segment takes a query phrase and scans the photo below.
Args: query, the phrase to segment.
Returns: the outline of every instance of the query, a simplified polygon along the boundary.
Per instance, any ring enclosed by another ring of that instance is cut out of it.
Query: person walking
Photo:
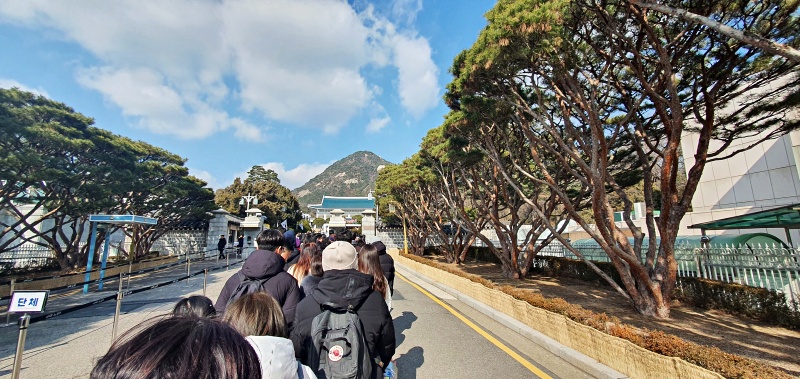
[[[288,338],[288,333],[285,320],[280,306],[277,301],[265,292],[258,292],[245,295],[233,301],[222,319],[227,322],[243,335],[255,350],[259,358],[262,369],[262,379],[317,379],[309,367],[300,364],[296,359],[292,342]]]
[[[227,239],[226,241],[225,235],[220,235],[220,237],[217,244],[217,248],[219,252],[219,259],[225,259],[224,250],[227,244]]]
[[[395,276],[395,270],[394,261],[392,257],[386,253],[386,247],[384,243],[380,241],[376,241],[371,244],[376,248],[380,262],[381,267],[388,282],[390,294],[393,294],[393,284]]]
[[[284,243],[284,237],[278,230],[272,229],[263,230],[256,238],[258,249],[252,252],[243,264],[240,271],[228,279],[219,295],[215,305],[218,314],[224,313],[233,296],[242,294],[241,287],[254,281],[258,282],[256,287],[269,293],[276,299],[281,306],[286,320],[290,322],[294,320],[296,307],[302,295],[297,282],[289,273],[284,271],[285,260],[276,252]]]
[[[376,247],[371,244],[367,244],[358,249],[358,270],[363,273],[373,276],[374,280],[373,285],[373,289],[381,294],[384,298],[390,313],[392,309],[392,297],[388,282],[383,270]]]
[[[387,367],[395,353],[396,343],[393,322],[383,296],[373,289],[374,280],[372,275],[362,273],[357,270],[358,259],[356,250],[349,242],[335,241],[325,248],[322,254],[323,277],[309,296],[303,299],[297,306],[294,327],[290,336],[299,360],[313,369],[318,377],[324,374],[319,366],[320,360],[320,346],[314,346],[314,338],[312,334],[313,320],[324,311],[322,306],[338,313],[347,312],[354,312],[362,324],[371,370],[373,376],[364,379],[382,378],[383,368]],[[342,357],[332,350],[330,354],[336,357]]]

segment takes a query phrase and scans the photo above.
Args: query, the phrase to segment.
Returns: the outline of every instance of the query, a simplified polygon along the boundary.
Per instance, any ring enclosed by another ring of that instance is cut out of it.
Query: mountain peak
[[[319,204],[324,196],[362,197],[367,195],[370,190],[374,190],[379,168],[391,163],[369,151],[357,151],[332,164],[321,173],[302,186],[291,191],[297,198],[302,207],[306,207],[310,204]]]

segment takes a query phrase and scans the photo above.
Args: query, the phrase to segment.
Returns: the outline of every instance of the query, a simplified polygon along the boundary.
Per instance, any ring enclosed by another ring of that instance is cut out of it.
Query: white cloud
[[[46,0],[4,1],[0,2],[0,23],[11,23],[42,31],[49,35],[80,46],[100,62],[77,70],[76,77],[80,84],[102,93],[109,103],[119,108],[136,125],[156,133],[201,139],[226,130],[246,140],[265,140],[264,132],[233,111],[257,112],[267,119],[335,133],[364,111],[393,80],[370,82],[361,74],[365,68],[392,65],[398,68],[397,88],[403,108],[416,118],[435,106],[439,96],[436,68],[431,59],[431,51],[427,39],[417,36],[405,23],[401,28],[379,15],[369,6],[357,12],[344,0],[270,0],[192,0],[121,2],[86,0],[75,2],[54,2]],[[392,5],[392,17],[412,24],[421,7],[420,0],[398,0]]]
[[[368,124],[366,128],[367,133],[377,133],[385,127],[391,122],[391,118],[388,116],[380,118],[372,118]]]
[[[86,87],[97,90],[105,95],[106,99],[121,109],[123,115],[136,119],[138,126],[158,134],[167,134],[189,139],[199,139],[207,137],[221,130],[234,129],[234,134],[242,138],[259,141],[263,139],[259,129],[239,118],[235,118],[223,111],[197,98],[195,94],[180,92],[184,88],[175,88],[166,84],[167,80],[157,71],[147,68],[119,69],[111,67],[94,68],[79,70],[77,74],[77,81]]]
[[[234,2],[225,7],[225,34],[234,57],[234,66],[241,88],[241,95],[245,108],[260,110],[267,118],[290,123],[320,128],[333,133],[341,128],[367,104],[373,96],[359,70],[368,62],[366,39],[368,32],[350,6],[343,2],[318,0],[301,2],[284,0],[256,3]]]
[[[34,93],[46,97],[50,97],[48,93],[42,88],[32,88],[20,83],[16,80],[4,78],[0,78],[0,88],[9,89],[15,87],[23,91]]]
[[[321,173],[334,162],[328,163],[316,163],[308,164],[304,163],[299,165],[292,169],[287,170],[282,162],[269,162],[259,165],[266,169],[270,169],[277,173],[282,185],[291,190],[295,189],[303,185],[313,178]],[[237,177],[243,180],[248,177],[247,170],[236,174],[230,181],[231,183]]]
[[[271,169],[277,173],[282,185],[292,190],[297,188],[303,185],[311,179],[323,172],[326,168],[330,166],[333,162],[325,164],[320,163],[306,164],[301,164],[294,168],[287,171],[283,163],[277,162],[269,162],[261,165],[267,169]]]
[[[190,175],[194,176],[206,182],[207,186],[215,190],[219,189],[224,188],[212,174],[207,171],[196,169],[191,167],[187,167],[189,170]]]
[[[423,9],[422,0],[395,0],[392,6],[392,12],[393,18],[407,24],[412,24],[415,22],[417,14]]]
[[[414,38],[403,35],[397,35],[393,38],[394,52],[394,63],[399,71],[399,92],[402,105],[414,117],[419,118],[427,111],[436,106],[439,100],[438,69],[432,60],[430,47],[426,39],[421,37]]]

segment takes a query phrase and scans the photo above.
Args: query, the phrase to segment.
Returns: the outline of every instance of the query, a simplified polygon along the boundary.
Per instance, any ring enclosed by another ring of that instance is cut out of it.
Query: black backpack
[[[247,277],[243,273],[239,272],[237,274],[240,279],[240,283],[230,296],[226,304],[226,308],[236,299],[246,294],[258,292],[270,292],[265,289],[265,284],[274,276],[259,279]]]
[[[373,360],[371,359],[362,323],[351,305],[345,311],[334,309],[332,303],[321,304],[322,312],[313,319],[311,328],[312,348],[310,352],[309,366],[316,374],[319,379],[371,379],[373,375]]]

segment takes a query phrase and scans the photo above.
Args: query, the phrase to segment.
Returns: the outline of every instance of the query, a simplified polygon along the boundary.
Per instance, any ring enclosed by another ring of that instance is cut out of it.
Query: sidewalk
[[[116,302],[112,300],[30,325],[27,335],[20,378],[30,379],[49,378],[87,378],[96,360],[107,351],[112,341],[112,331]],[[203,294],[203,274],[190,278],[187,286],[186,280],[127,296],[123,299],[117,334],[121,334],[145,320],[168,313],[179,299],[186,296]],[[0,378],[10,378],[19,334],[17,324],[0,328]],[[117,279],[105,283],[103,291],[55,299],[47,305],[46,312],[58,310],[77,304],[81,304],[113,294],[117,291]],[[143,288],[186,275],[185,265],[163,273],[158,273],[146,278],[133,279],[130,289]],[[236,273],[241,265],[236,265],[227,270],[209,272],[206,295],[214,301],[228,277]],[[213,260],[190,265],[192,274],[213,265]]]

